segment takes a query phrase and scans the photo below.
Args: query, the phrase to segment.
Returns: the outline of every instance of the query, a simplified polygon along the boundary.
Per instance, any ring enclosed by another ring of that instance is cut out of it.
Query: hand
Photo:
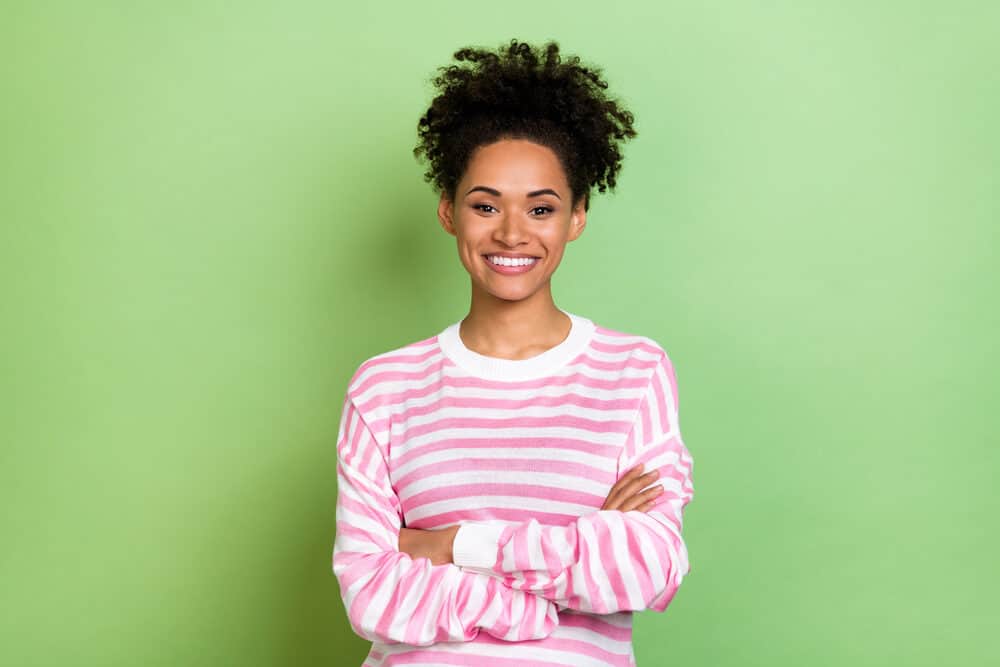
[[[453,556],[452,545],[459,526],[453,526],[443,529],[429,530],[401,528],[399,536],[399,551],[409,554],[413,559],[420,558],[429,558],[434,565],[453,563]]]
[[[631,510],[647,511],[655,504],[655,498],[665,491],[661,484],[641,492],[637,491],[648,485],[658,478],[659,474],[658,469],[642,475],[643,464],[640,464],[627,472],[611,489],[601,509],[606,510],[616,509],[623,512]]]

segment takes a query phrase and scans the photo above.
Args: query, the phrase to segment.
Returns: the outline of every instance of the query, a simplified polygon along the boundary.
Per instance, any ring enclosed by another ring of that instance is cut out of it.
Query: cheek
[[[563,229],[559,229],[545,235],[542,240],[544,244],[549,250],[550,253],[561,253],[567,243],[568,237],[567,231]]]
[[[480,257],[478,248],[479,246],[474,240],[466,238],[459,241],[459,254],[462,262],[469,268],[474,268],[477,264]]]
[[[481,226],[476,219],[469,217],[463,217],[458,219],[456,225],[457,237],[463,243],[471,245],[479,241],[482,234],[482,230]]]

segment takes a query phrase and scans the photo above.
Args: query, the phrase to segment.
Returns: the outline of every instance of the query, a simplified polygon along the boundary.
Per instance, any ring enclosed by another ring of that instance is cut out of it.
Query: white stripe
[[[632,555],[629,551],[628,532],[623,519],[623,514],[619,512],[610,512],[601,515],[604,521],[610,526],[613,537],[612,542],[612,548],[616,565],[624,583],[629,607],[635,609],[643,609],[642,593],[639,583],[637,573],[632,561]]]
[[[600,431],[590,431],[585,429],[562,426],[543,426],[521,427],[515,426],[513,421],[511,426],[498,429],[493,427],[457,427],[438,429],[419,436],[411,436],[399,450],[406,451],[446,439],[478,439],[495,440],[499,438],[517,438],[539,440],[547,438],[558,438],[573,439],[586,443],[609,446],[618,445],[624,436],[624,432]],[[392,455],[399,456],[399,452]]]
[[[635,413],[634,407],[617,409],[591,408],[574,404],[567,403],[554,405],[523,405],[515,407],[468,407],[444,406],[429,413],[409,416],[406,420],[393,423],[393,433],[402,433],[409,429],[452,419],[501,420],[536,418],[572,418],[590,421],[600,424],[614,422],[628,422]],[[508,400],[512,398],[509,393],[502,400]]]
[[[580,549],[581,557],[585,552],[589,560],[583,565],[592,574],[591,578],[595,583],[598,589],[598,594],[605,603],[605,609],[618,609],[609,582],[608,576],[600,560],[599,541],[589,521],[581,521],[577,524],[579,537],[584,541],[585,547]],[[600,608],[595,599],[592,603],[593,608]],[[574,578],[578,576],[583,580],[583,572],[578,575],[574,571]]]
[[[597,471],[608,470],[613,461],[606,456],[579,452],[575,452],[568,447],[549,446],[545,447],[510,447],[502,444],[502,438],[496,438],[500,444],[496,446],[476,448],[470,447],[455,447],[428,452],[415,456],[405,463],[393,466],[393,477],[398,480],[417,470],[423,469],[432,470],[443,464],[455,461],[467,461],[471,459],[486,459],[494,461],[524,460],[547,462],[573,463],[590,467]],[[555,482],[564,482],[570,480],[549,480]],[[574,488],[574,484],[570,486],[561,488]],[[399,452],[396,457],[403,456]]]

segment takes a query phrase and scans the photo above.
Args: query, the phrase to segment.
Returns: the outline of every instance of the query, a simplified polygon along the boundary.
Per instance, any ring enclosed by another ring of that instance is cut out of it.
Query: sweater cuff
[[[499,539],[506,526],[502,524],[472,523],[465,523],[460,525],[453,542],[453,563],[460,567],[483,571],[488,573],[493,572],[498,559],[499,551]]]

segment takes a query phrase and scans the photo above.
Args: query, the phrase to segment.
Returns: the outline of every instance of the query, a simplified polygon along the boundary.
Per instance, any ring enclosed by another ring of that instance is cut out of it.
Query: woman
[[[469,315],[433,336],[364,360],[349,382],[338,435],[338,498],[333,567],[353,630],[374,643],[364,665],[634,665],[631,637],[632,612],[645,609],[664,611],[690,568],[681,532],[683,507],[692,499],[692,459],[679,433],[675,371],[664,349],[651,338],[609,329],[554,305],[550,282],[568,243],[583,233],[591,188],[612,189],[622,160],[617,142],[635,136],[631,114],[605,95],[599,69],[582,66],[578,57],[562,58],[554,41],[537,50],[516,40],[494,52],[465,48],[454,53],[457,61],[433,80],[441,90],[419,123],[420,143],[414,152],[430,159],[426,176],[441,193],[438,214],[442,227],[456,239],[459,258],[472,279]]]

